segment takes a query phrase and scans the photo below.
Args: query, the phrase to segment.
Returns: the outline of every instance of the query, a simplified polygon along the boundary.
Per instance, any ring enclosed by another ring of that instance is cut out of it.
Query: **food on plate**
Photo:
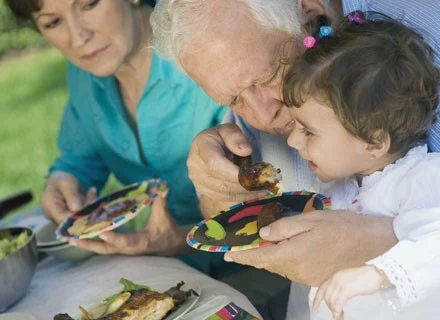
[[[197,292],[191,289],[187,291],[179,290],[184,284],[183,280],[179,283],[165,292],[161,293],[152,290],[146,286],[138,285],[126,279],[121,279],[120,282],[124,287],[122,291],[105,299],[98,305],[92,309],[88,310],[79,305],[79,312],[81,316],[80,320],[130,320],[141,319],[158,320],[163,319],[171,312],[176,309],[188,299],[193,294],[198,296]],[[62,314],[57,314],[53,320],[75,320],[66,313]]]
[[[280,169],[275,167],[269,163],[263,162],[252,164],[252,160],[250,156],[246,157],[241,157],[235,156],[234,162],[239,166],[239,172],[238,179],[240,184],[248,191],[267,190],[275,194],[277,194],[281,188],[280,183],[282,178]]]
[[[262,211],[258,214],[257,219],[257,227],[258,231],[262,228],[274,222],[279,219],[283,216],[283,211],[282,204],[278,202],[269,202],[263,206]]]
[[[99,230],[108,225],[116,218],[128,212],[135,212],[139,205],[144,201],[149,200],[149,195],[143,192],[142,194],[132,195],[117,199],[108,203],[103,202],[94,210],[89,214],[82,216],[75,220],[73,224],[67,230],[70,235],[77,236]]]
[[[207,227],[205,234],[208,238],[211,238],[216,240],[220,240],[224,239],[226,235],[226,231],[222,225],[216,221],[212,219],[208,219],[205,223]]]
[[[28,242],[29,238],[28,232],[24,231],[17,235],[11,235],[13,234],[9,231],[0,231],[0,260],[1,260],[8,255],[21,247]]]
[[[54,318],[54,320],[75,320],[67,314],[57,314]]]

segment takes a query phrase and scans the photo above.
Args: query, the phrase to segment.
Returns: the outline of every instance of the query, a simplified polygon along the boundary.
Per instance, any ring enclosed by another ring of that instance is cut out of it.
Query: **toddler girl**
[[[362,214],[394,217],[394,229],[398,243],[386,253],[369,261],[363,266],[339,271],[319,286],[312,307],[317,310],[324,299],[334,319],[343,319],[343,308],[347,301],[355,296],[375,294],[387,288],[394,288],[403,308],[427,297],[440,288],[440,154],[428,153],[426,144],[428,128],[433,121],[438,100],[439,71],[434,64],[433,51],[418,34],[397,21],[371,12],[366,18],[360,11],[347,16],[341,24],[332,28],[325,16],[308,25],[309,34],[301,45],[306,52],[291,65],[285,76],[283,92],[285,101],[295,121],[295,125],[288,139],[288,144],[297,149],[320,181],[319,192],[331,198],[332,209],[347,209]],[[375,304],[367,307],[374,311]]]

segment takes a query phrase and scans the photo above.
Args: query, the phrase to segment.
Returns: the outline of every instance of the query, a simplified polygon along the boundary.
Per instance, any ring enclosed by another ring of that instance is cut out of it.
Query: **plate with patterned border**
[[[259,237],[257,225],[257,217],[261,212],[265,204],[276,202],[282,206],[282,217],[291,216],[316,210],[330,210],[330,200],[322,195],[315,193],[302,191],[300,192],[286,192],[280,195],[269,195],[263,198],[256,199],[240,203],[219,212],[214,215],[209,219],[205,219],[192,228],[188,234],[186,239],[189,246],[202,251],[216,252],[239,251],[252,249],[271,244],[271,241],[266,241]]]
[[[153,179],[133,184],[118,190],[100,198],[80,210],[72,215],[56,229],[55,233],[58,240],[63,241],[68,241],[82,239],[88,239],[96,237],[103,232],[112,230],[121,226],[137,216],[142,210],[151,205],[154,199],[158,195],[158,191],[167,189],[166,183],[159,179]],[[100,225],[98,229],[82,233],[78,235],[73,235],[69,233],[69,229],[74,225],[77,220],[81,220],[89,226],[93,226],[93,223],[90,223],[90,218],[94,213],[98,218]],[[124,209],[121,213],[114,216],[102,219],[98,217],[109,205],[121,203],[125,200],[130,200],[133,202],[129,205],[129,209]]]

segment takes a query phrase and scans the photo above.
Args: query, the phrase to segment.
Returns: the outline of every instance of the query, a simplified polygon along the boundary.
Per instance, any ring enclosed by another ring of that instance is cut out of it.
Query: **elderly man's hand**
[[[204,213],[214,210],[222,209],[230,205],[240,202],[259,197],[264,196],[267,192],[250,192],[245,190],[238,182],[238,176],[239,168],[230,159],[233,154],[240,156],[247,156],[251,154],[252,150],[249,144],[240,129],[235,124],[226,124],[205,130],[198,135],[193,141],[187,162],[189,176],[193,183],[197,191],[201,196],[201,206]],[[210,203],[209,209],[203,204]]]
[[[93,201],[96,199],[96,189],[92,187],[85,193],[79,181],[71,174],[63,172],[54,172],[49,176],[44,190],[40,198],[40,203],[43,209],[45,216],[53,220],[57,223],[63,222],[68,216],[81,209],[84,205]]]
[[[160,194],[154,201],[152,207],[152,212],[143,231],[134,233],[128,233],[106,232],[100,235],[101,240],[79,240],[70,242],[76,246],[100,254],[115,254],[117,253],[129,255],[151,255],[172,256],[185,253],[191,251],[190,247],[186,245],[185,239],[190,227],[178,227],[169,214],[166,208],[166,194]]]
[[[338,270],[362,265],[367,261],[382,254],[397,242],[393,230],[391,218],[376,218],[363,216],[352,212],[335,210],[329,212],[317,211],[281,219],[260,231],[260,236],[275,243],[267,246],[252,250],[236,252],[228,252],[225,256],[225,260],[267,269],[272,272],[279,274],[299,283],[315,286],[320,284]]]

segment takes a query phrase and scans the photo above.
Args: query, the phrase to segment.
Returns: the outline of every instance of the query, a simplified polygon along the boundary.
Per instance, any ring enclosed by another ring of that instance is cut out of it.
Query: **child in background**
[[[402,308],[422,300],[440,288],[440,154],[428,153],[426,144],[428,128],[434,120],[436,107],[438,103],[439,71],[434,64],[433,51],[418,34],[398,22],[371,12],[366,19],[360,11],[346,17],[340,25],[332,28],[325,17],[321,17],[307,26],[309,34],[301,45],[307,51],[294,62],[285,75],[283,92],[285,101],[295,121],[295,125],[288,139],[288,144],[297,149],[320,181],[319,192],[331,198],[332,209],[346,209],[366,215],[380,215],[394,218],[394,232],[399,242],[386,253],[369,261],[363,266],[339,271],[319,287],[314,300],[312,314],[325,307],[324,299],[329,309],[319,314],[336,319],[344,319],[343,308],[347,301],[358,296],[378,293],[385,288],[394,288]],[[366,310],[372,310],[379,306],[369,305]]]

